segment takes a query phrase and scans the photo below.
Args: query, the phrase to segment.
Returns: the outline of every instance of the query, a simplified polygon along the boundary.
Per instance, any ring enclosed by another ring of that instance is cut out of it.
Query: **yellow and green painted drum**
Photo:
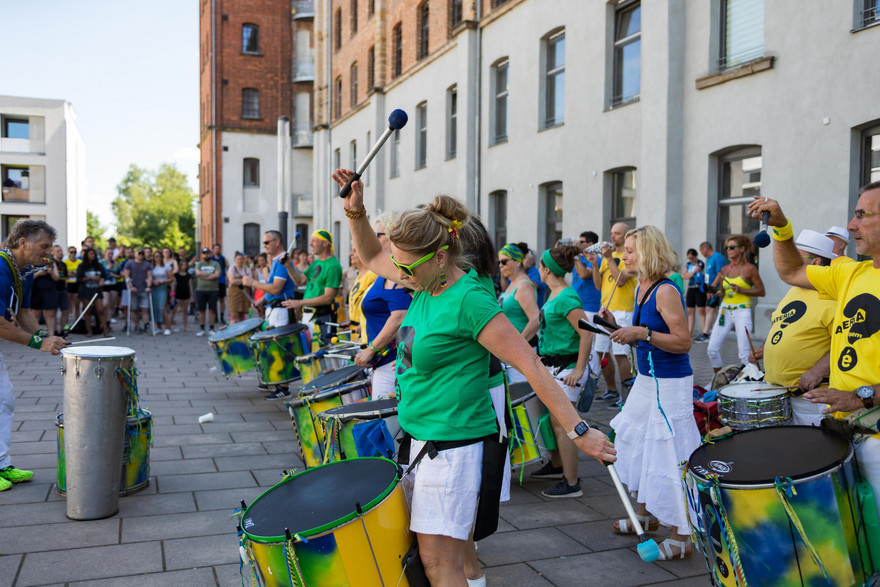
[[[868,582],[873,571],[871,559],[873,540],[868,534],[863,518],[851,443],[836,433],[819,428],[796,426],[783,426],[747,430],[700,447],[690,456],[686,478],[686,497],[695,516],[691,517],[696,543],[709,562],[716,584],[731,587],[744,585],[777,586],[831,585],[835,587],[861,585]]]
[[[409,526],[409,512],[400,482],[400,469],[394,462],[381,458],[360,458],[330,463],[287,477],[263,494],[241,513],[240,551],[244,568],[250,570],[255,583],[269,587],[338,586],[362,587],[408,585],[402,561],[412,542]]]
[[[353,347],[349,344],[338,344],[329,346],[296,358],[296,365],[301,374],[303,383],[308,383],[323,374],[351,364],[359,349]]]
[[[403,435],[397,419],[398,400],[394,398],[369,401],[361,401],[333,408],[319,413],[324,433],[324,454],[326,460],[333,461],[361,457],[383,456],[389,458],[395,458],[399,443],[394,442]],[[387,437],[382,433],[375,430],[375,426],[382,426],[387,432]],[[373,428],[372,432],[362,435],[358,433],[369,428]]]
[[[126,420],[126,428],[123,449],[123,460],[120,484],[120,495],[124,496],[132,494],[149,486],[149,456],[152,439],[152,415],[148,410],[138,409],[138,417],[129,416]],[[57,430],[57,466],[55,491],[60,495],[66,495],[66,460],[64,442],[63,414],[58,414],[55,423]]]
[[[546,413],[546,408],[526,381],[509,384],[510,406],[512,429],[509,434],[510,440],[510,456],[511,466],[519,466],[529,464],[540,460],[547,449],[548,443],[544,436],[544,432],[539,425],[540,420]]]
[[[227,376],[244,373],[256,367],[256,363],[248,344],[249,337],[262,329],[264,323],[261,318],[254,318],[230,325],[209,337],[208,341],[212,348],[219,363],[221,371]]]
[[[325,462],[325,434],[322,422],[318,415],[322,412],[347,404],[357,402],[370,397],[371,388],[363,368],[352,365],[321,376],[300,388],[298,397],[286,403],[297,434],[303,462],[307,468],[315,467]]]
[[[248,342],[252,354],[257,366],[260,382],[264,384],[281,384],[299,379],[301,375],[297,368],[295,359],[304,355],[310,347],[310,339],[308,329],[304,324],[290,324],[261,332],[251,335]]]

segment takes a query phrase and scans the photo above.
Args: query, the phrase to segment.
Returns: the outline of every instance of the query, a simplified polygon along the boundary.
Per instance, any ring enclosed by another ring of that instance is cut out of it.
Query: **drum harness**
[[[32,274],[38,271],[46,269],[47,266],[36,267],[32,266],[26,267],[24,273],[19,269],[15,260],[11,252],[8,248],[0,249],[0,257],[2,257],[9,267],[13,278],[13,299],[9,300],[12,306],[7,309],[14,314],[18,313],[23,296],[23,280]]]

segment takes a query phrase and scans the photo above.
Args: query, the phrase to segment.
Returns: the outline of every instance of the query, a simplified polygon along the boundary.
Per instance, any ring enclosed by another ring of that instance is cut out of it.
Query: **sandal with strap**
[[[691,558],[693,551],[692,547],[689,541],[679,541],[668,538],[659,544],[660,555],[658,560],[664,560],[687,559]],[[677,552],[676,552],[672,549],[677,549]]]
[[[636,517],[640,523],[644,532],[653,532],[659,530],[659,520],[649,514],[644,516],[640,515],[636,515]],[[624,518],[617,521],[614,526],[615,533],[627,535],[637,534],[636,530],[631,524],[629,518]]]

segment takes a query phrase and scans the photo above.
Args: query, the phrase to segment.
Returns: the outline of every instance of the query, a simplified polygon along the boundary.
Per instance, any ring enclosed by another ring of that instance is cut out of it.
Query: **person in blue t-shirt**
[[[705,268],[705,274],[706,284],[713,284],[718,273],[727,263],[726,258],[721,253],[714,251],[713,246],[708,242],[702,242],[699,248],[701,254],[706,259]],[[707,301],[706,324],[703,328],[708,331],[714,323],[717,315],[721,297],[708,295],[714,293],[706,287]],[[705,335],[708,336],[706,331]]]
[[[700,319],[701,334],[694,338],[694,342],[707,342],[709,338],[708,331],[711,327],[707,320],[707,298],[706,291],[707,287],[705,275],[705,265],[698,257],[697,251],[692,248],[687,251],[688,262],[681,274],[683,278],[688,280],[685,297],[688,316],[688,325],[691,333],[693,333],[697,313]]]
[[[40,329],[36,317],[29,311],[30,305],[31,286],[33,282],[33,273],[51,263],[53,242],[57,231],[42,220],[21,219],[14,225],[0,254],[0,297],[2,317],[0,321],[0,338],[57,355],[67,345],[63,338],[49,335],[45,330]],[[27,481],[33,477],[33,472],[13,467],[9,453],[14,412],[14,391],[5,365],[0,355],[0,491],[8,490],[16,483]]]
[[[306,276],[297,269],[290,259],[285,250],[281,233],[272,229],[264,234],[263,242],[268,258],[273,260],[266,283],[262,283],[249,276],[243,276],[242,285],[266,292],[261,301],[265,301],[267,307],[266,312],[266,321],[270,327],[284,326],[291,323],[288,310],[280,305],[283,300],[293,299],[296,285],[305,284],[307,280]]]
[[[523,265],[530,280],[534,283],[537,290],[537,299],[538,309],[542,308],[545,301],[546,301],[549,289],[548,286],[541,281],[540,273],[535,264],[535,258],[534,253],[530,248],[523,259]]]
[[[396,339],[398,331],[412,300],[411,296],[399,285],[382,277],[377,277],[362,300],[362,312],[366,321],[366,327],[369,344],[356,356],[354,362],[361,366],[374,366],[371,380],[373,400],[395,396]],[[376,358],[384,353],[384,358]]]
[[[591,320],[594,314],[599,311],[601,304],[601,291],[596,288],[593,278],[594,267],[582,253],[575,261],[571,284],[581,299],[587,316]],[[598,242],[598,235],[591,231],[585,231],[580,234],[578,247],[583,251],[587,247]],[[601,267],[602,259],[600,255],[597,265]]]

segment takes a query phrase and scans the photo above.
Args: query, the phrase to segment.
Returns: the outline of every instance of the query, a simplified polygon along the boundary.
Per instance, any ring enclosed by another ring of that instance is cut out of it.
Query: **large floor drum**
[[[548,411],[527,382],[517,382],[509,385],[512,427],[510,434],[510,455],[511,465],[515,467],[539,461],[546,450],[547,443],[544,439],[539,423]]]
[[[248,344],[249,337],[262,328],[263,322],[262,318],[253,318],[229,326],[209,337],[208,341],[214,351],[222,372],[227,376],[244,373],[255,368],[256,363]]]
[[[252,570],[264,586],[343,586],[362,587],[409,585],[403,573],[402,559],[411,545],[412,538],[409,529],[409,514],[399,477],[399,467],[391,461],[379,458],[363,458],[335,462],[288,477],[264,493],[241,514],[243,542]]]
[[[261,383],[266,385],[286,383],[300,378],[300,373],[296,367],[296,358],[304,355],[309,348],[310,341],[307,326],[300,324],[290,324],[261,332],[251,335],[248,341],[252,354],[256,362]]]
[[[733,587],[744,584],[763,586],[818,585],[849,586],[865,584],[871,572],[870,554],[857,496],[852,444],[840,435],[820,428],[796,426],[782,426],[747,430],[700,447],[690,456],[687,478],[687,496],[697,515],[695,534],[710,563],[717,584]],[[744,576],[737,582],[734,574],[739,567]]]

